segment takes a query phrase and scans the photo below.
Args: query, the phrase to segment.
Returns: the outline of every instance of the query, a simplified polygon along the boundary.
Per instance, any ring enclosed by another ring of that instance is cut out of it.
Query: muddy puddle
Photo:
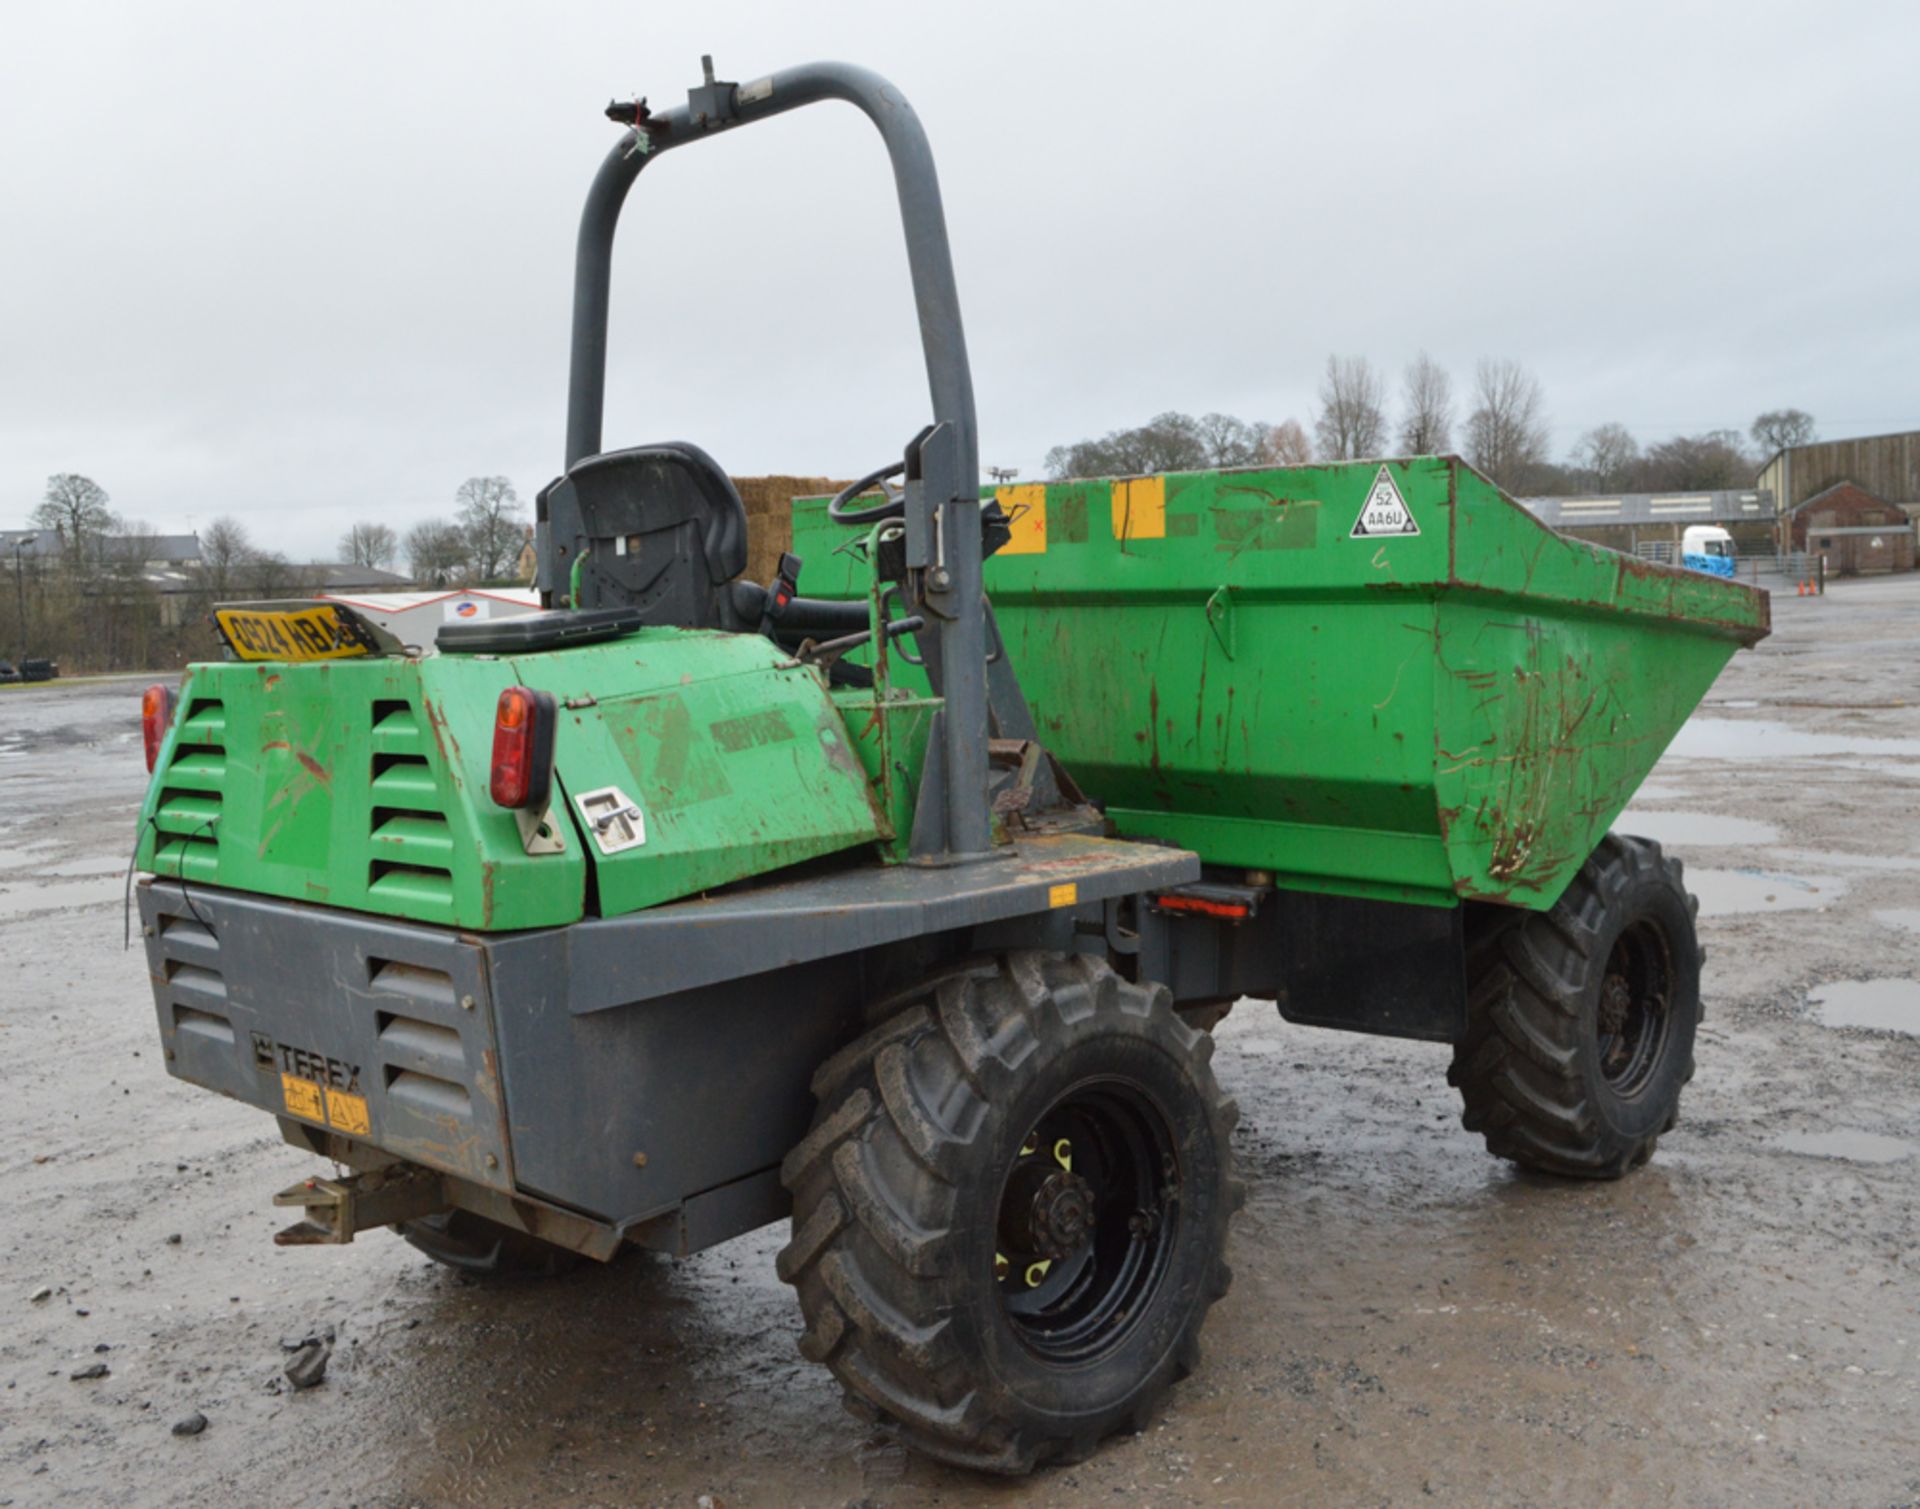
[[[1771,857],[1789,864],[1837,870],[1858,870],[1891,873],[1920,873],[1920,855],[1874,855],[1835,850],[1818,850],[1783,848],[1774,851]]]
[[[1920,909],[1895,909],[1876,910],[1872,915],[1875,921],[1884,926],[1898,930],[1920,933]]]
[[[1629,810],[1614,824],[1617,831],[1653,839],[1668,847],[1743,847],[1769,845],[1779,841],[1779,828],[1761,820],[1701,812]]]
[[[1920,1151],[1920,1145],[1895,1137],[1849,1128],[1840,1128],[1822,1131],[1788,1133],[1773,1140],[1772,1146],[1804,1156],[1868,1164],[1886,1164],[1902,1161]]]
[[[1920,981],[1898,978],[1834,981],[1810,990],[1808,1000],[1826,1026],[1853,1027],[1920,1035]]]
[[[1818,874],[1800,875],[1754,869],[1720,870],[1689,868],[1686,873],[1687,888],[1699,897],[1701,914],[1707,916],[1817,909],[1831,905],[1844,894],[1848,882],[1841,876]]]
[[[1689,719],[1666,752],[1666,758],[1773,761],[1798,758],[1872,759],[1871,769],[1920,777],[1920,763],[1887,765],[1882,760],[1920,761],[1920,739],[1815,732],[1768,720],[1696,718]]]

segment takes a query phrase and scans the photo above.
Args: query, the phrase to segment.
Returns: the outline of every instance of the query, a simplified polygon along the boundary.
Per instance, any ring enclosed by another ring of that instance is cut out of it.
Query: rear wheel
[[[437,1262],[477,1276],[493,1278],[551,1278],[571,1270],[582,1260],[575,1252],[458,1208],[441,1213],[404,1222],[394,1228],[408,1243]]]
[[[1573,1177],[1616,1179],[1649,1159],[1660,1135],[1675,1124],[1681,1092],[1694,1073],[1693,1045],[1701,1011],[1699,981],[1701,954],[1693,922],[1698,903],[1684,889],[1682,867],[1653,841],[1609,834],[1549,912],[1528,914],[1488,907],[1469,914],[1467,939],[1468,1029],[1455,1051],[1448,1079],[1462,1094],[1464,1126],[1484,1134],[1489,1151],[1534,1170]]]
[[[1085,1456],[1109,1433],[1142,1427],[1167,1388],[1195,1366],[1204,1313],[1230,1282],[1223,1256],[1228,1220],[1245,1193],[1231,1172],[1230,1133],[1238,1113],[1211,1076],[1211,1039],[1178,1021],[1164,987],[1126,983],[1097,959],[1022,953],[966,964],[895,1001],[882,1025],[825,1064],[814,1080],[820,1103],[813,1130],[787,1159],[782,1174],[794,1197],[792,1240],[779,1259],[779,1274],[797,1288],[806,1325],[801,1352],[834,1370],[853,1410],[932,1456],[969,1467],[1018,1474],[1049,1458]]]

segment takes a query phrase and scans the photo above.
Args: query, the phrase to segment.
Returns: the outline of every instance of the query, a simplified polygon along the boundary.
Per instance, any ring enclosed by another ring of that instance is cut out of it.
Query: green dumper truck
[[[169,1072],[274,1114],[288,1140],[346,1168],[275,1197],[298,1213],[281,1242],[341,1242],[386,1225],[440,1261],[482,1273],[544,1274],[636,1246],[684,1254],[781,1219],[791,1224],[778,1269],[799,1293],[803,1353],[835,1371],[854,1411],[937,1458],[1004,1473],[1086,1454],[1114,1430],[1137,1429],[1196,1358],[1205,1311],[1226,1289],[1236,1110],[1214,1077],[1209,1030],[1241,997],[1275,1001],[1288,1021],[1449,1042],[1466,1121],[1501,1157],[1562,1176],[1615,1178],[1650,1156],[1691,1073],[1701,959],[1677,862],[1608,828],[1731,654],[1767,632],[1765,595],[1556,537],[1451,457],[981,489],[971,385],[937,182],[923,132],[896,89],[861,68],[815,63],[738,85],[707,74],[681,107],[610,106],[623,134],[593,183],[579,233],[565,471],[538,500],[540,615],[443,628],[434,646],[405,646],[333,603],[230,604],[215,614],[229,654],[145,695],[139,906]],[[601,446],[613,233],[632,182],[658,154],[824,99],[853,104],[878,128],[891,158],[928,370],[932,420],[901,456],[834,497],[796,504],[793,553],[768,584],[744,581],[745,512],[723,469],[695,445]]]

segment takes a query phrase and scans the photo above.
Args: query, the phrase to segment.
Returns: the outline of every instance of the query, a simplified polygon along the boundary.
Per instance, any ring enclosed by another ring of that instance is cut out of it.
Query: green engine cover
[[[886,837],[890,829],[844,719],[818,676],[758,637],[657,629],[606,644],[508,658],[446,655],[302,663],[211,663],[191,667],[142,812],[138,866],[158,875],[481,931],[563,924],[584,916],[591,872],[600,915],[630,911]],[[561,839],[559,852],[527,854],[515,815],[491,804],[488,789],[495,707],[501,690],[518,682],[552,692],[559,704],[551,827]],[[577,799],[612,790],[640,814],[621,831],[643,839],[612,849],[582,818]]]

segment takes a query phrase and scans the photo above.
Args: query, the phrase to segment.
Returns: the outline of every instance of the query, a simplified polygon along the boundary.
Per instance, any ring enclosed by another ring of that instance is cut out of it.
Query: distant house
[[[132,534],[107,536],[96,542],[101,559],[117,563],[134,562],[155,575],[156,580],[189,567],[201,560],[201,546],[197,534],[177,535]],[[42,529],[0,530],[0,554],[10,566],[17,545],[22,560],[40,563],[56,561],[63,555],[63,540],[56,530]]]
[[[286,570],[303,595],[327,595],[345,592],[381,592],[407,589],[412,585],[410,577],[392,571],[349,563],[313,563],[288,566]]]
[[[1777,451],[1762,469],[1756,485],[1769,489],[1778,500],[1783,517],[1792,513],[1807,501],[1841,483],[1852,483],[1877,501],[1901,508],[1910,519],[1920,520],[1920,430],[1892,434],[1812,443]]]
[[[1914,529],[1906,509],[1877,497],[1849,481],[1832,485],[1804,500],[1787,514],[1783,522],[1790,549],[1826,557],[1828,570],[1840,575],[1910,571],[1915,568],[1916,542]]]
[[[316,594],[351,608],[412,646],[432,647],[441,624],[510,618],[541,610],[538,592],[525,588],[426,590],[407,592],[357,592],[346,589]]]

